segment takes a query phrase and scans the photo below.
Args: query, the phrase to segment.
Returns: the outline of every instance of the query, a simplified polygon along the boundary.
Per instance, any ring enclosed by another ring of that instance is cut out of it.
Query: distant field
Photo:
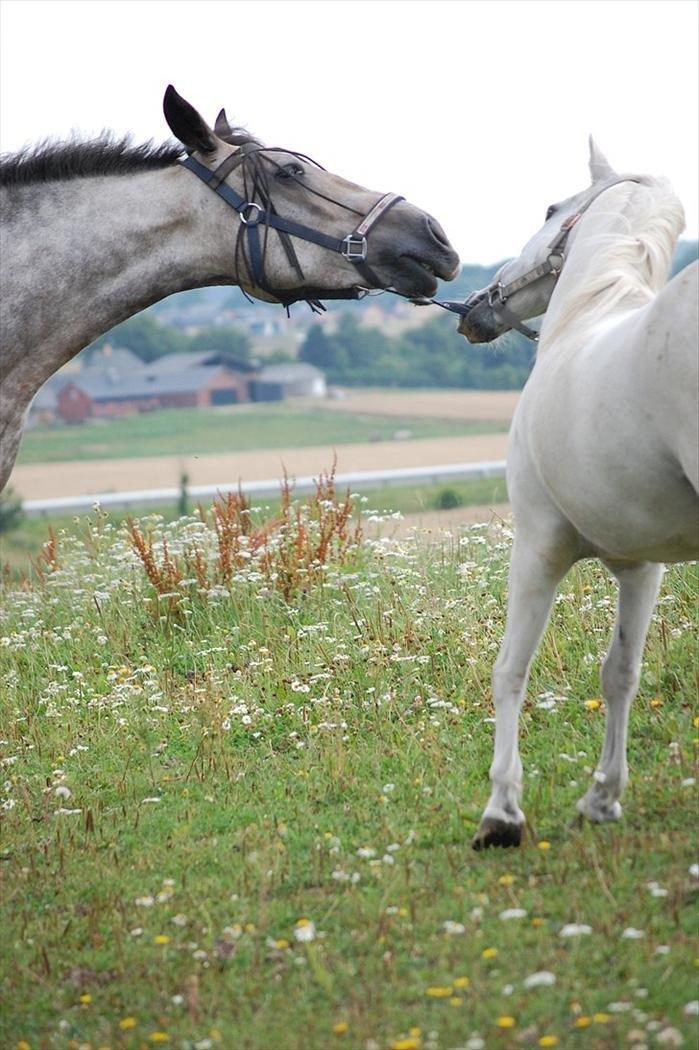
[[[331,408],[306,404],[301,407],[290,405],[260,405],[204,410],[189,409],[167,410],[110,421],[100,421],[78,426],[55,425],[38,427],[24,434],[18,465],[55,462],[138,458],[163,455],[190,455],[310,446],[331,446],[351,443],[392,440],[397,431],[407,431],[413,439],[462,436],[503,432],[507,425],[497,414],[493,420],[461,418],[425,418],[413,414],[407,405],[404,416],[388,413],[384,416],[357,412],[336,412]]]

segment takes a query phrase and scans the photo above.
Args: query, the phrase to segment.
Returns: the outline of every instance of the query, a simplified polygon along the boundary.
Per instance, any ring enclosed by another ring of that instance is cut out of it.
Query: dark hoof
[[[521,845],[524,825],[506,822],[495,818],[485,818],[479,828],[471,843],[473,849],[478,851],[492,847],[517,847]]]

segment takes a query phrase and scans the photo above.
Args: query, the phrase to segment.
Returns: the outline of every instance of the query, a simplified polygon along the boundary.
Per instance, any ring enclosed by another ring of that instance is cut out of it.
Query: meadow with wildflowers
[[[288,491],[271,517],[233,497],[209,511],[168,523],[155,515],[116,525],[100,511],[49,539],[30,579],[5,583],[0,633],[2,954],[0,1046],[11,1048],[327,1048],[422,1050],[536,1047],[692,1047],[697,1042],[696,795],[694,759],[699,731],[696,689],[697,573],[690,565],[669,569],[652,623],[630,729],[630,781],[622,824],[600,827],[573,824],[574,804],[589,781],[601,748],[604,717],[597,670],[613,623],[614,587],[597,563],[582,563],[565,579],[533,670],[521,726],[529,836],[522,850],[473,853],[468,845],[487,795],[493,714],[489,678],[504,621],[510,530],[507,524],[467,528],[430,546],[416,539],[364,539],[358,502],[335,493],[332,477],[322,479],[315,499],[296,502]]]

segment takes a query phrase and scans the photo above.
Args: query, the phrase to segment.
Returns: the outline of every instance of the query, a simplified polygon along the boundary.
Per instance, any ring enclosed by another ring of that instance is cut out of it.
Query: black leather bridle
[[[287,308],[294,302],[306,301],[316,313],[324,309],[320,298],[359,299],[371,289],[385,287],[367,262],[367,239],[370,232],[403,197],[392,193],[384,194],[345,238],[334,237],[278,214],[273,203],[269,180],[258,161],[266,159],[280,172],[285,170],[284,165],[277,164],[269,155],[279,151],[303,161],[310,161],[305,155],[267,148],[253,143],[241,147],[212,170],[190,155],[180,162],[237,212],[241,222],[236,245],[236,263],[239,271],[243,235],[247,241],[247,265],[250,279],[254,285],[271,295]],[[363,281],[350,289],[332,290],[304,285],[290,291],[275,290],[268,281],[265,269],[265,258],[269,230],[277,231],[288,260],[302,282],[305,277],[291,238],[296,237],[338,253],[355,267]],[[241,195],[224,180],[239,166],[242,167],[245,195]],[[363,214],[351,207],[304,186],[307,190],[356,215]],[[293,174],[284,177],[296,178]]]

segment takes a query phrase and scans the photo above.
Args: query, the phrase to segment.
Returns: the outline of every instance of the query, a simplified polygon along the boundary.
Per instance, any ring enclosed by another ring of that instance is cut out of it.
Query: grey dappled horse
[[[665,179],[617,174],[591,142],[591,187],[548,208],[545,224],[516,259],[504,265],[489,287],[470,296],[459,330],[473,342],[490,341],[503,332],[545,312],[535,366],[514,414],[508,449],[508,487],[515,518],[507,626],[493,674],[496,723],[491,795],[473,846],[518,845],[525,817],[520,807],[522,767],[518,751],[517,725],[531,660],[545,626],[558,582],[579,558],[599,557],[619,581],[619,601],[613,638],[601,675],[608,712],[603,753],[593,784],[578,804],[579,812],[596,822],[620,818],[620,799],[627,780],[626,743],[629,708],[637,690],[643,646],[665,563],[699,557],[699,348],[697,314],[697,264],[688,267],[666,283],[675,243],[684,225],[683,208]]]
[[[458,272],[458,258],[435,219],[394,194],[380,195],[329,173],[301,154],[265,147],[240,129],[230,128],[222,110],[213,131],[193,107],[169,87],[163,100],[166,120],[181,145],[138,146],[104,137],[96,142],[45,144],[0,161],[0,220],[2,224],[0,344],[0,490],[5,485],[16,457],[26,413],[34,394],[56,370],[102,333],[158,300],[181,290],[214,285],[237,285],[253,296],[271,302],[316,301],[322,297],[357,298],[359,288],[392,288],[410,297],[435,294],[438,277],[451,280]]]

